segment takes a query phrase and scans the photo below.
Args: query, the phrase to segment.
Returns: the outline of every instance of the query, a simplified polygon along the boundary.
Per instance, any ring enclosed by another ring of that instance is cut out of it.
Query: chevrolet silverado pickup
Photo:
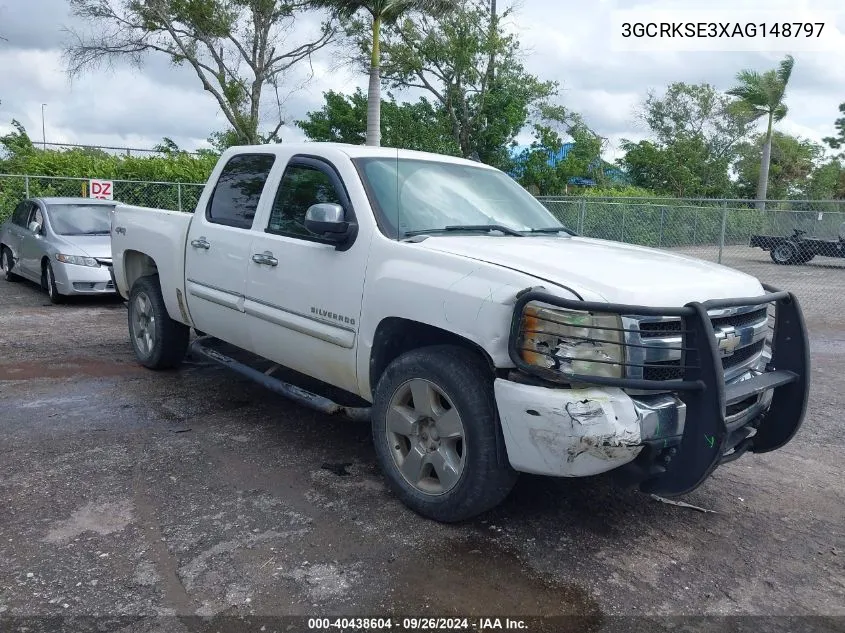
[[[505,173],[478,162],[412,151],[334,144],[308,143],[236,147],[222,153],[193,214],[121,205],[113,213],[111,231],[114,285],[128,303],[129,339],[139,362],[150,369],[175,368],[189,352],[226,366],[307,406],[370,421],[377,461],[393,493],[415,512],[441,522],[461,521],[496,506],[507,496],[520,472],[567,478],[612,472],[646,492],[671,497],[694,491],[721,465],[749,453],[772,452],[791,440],[804,419],[809,387],[809,344],[797,298],[733,269],[663,251],[577,236]]]

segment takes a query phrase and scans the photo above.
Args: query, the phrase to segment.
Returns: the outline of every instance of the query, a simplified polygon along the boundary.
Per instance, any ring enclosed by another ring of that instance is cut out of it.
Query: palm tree
[[[366,145],[379,146],[381,138],[381,89],[380,66],[380,36],[382,26],[393,24],[404,15],[413,12],[422,12],[432,14],[445,12],[454,6],[454,1],[444,0],[315,0],[314,4],[319,7],[333,9],[341,19],[349,19],[362,10],[370,14],[372,21],[371,61],[369,75]]]
[[[737,105],[749,115],[751,122],[764,116],[768,116],[766,139],[763,150],[757,195],[759,208],[765,208],[772,141],[773,123],[781,121],[787,115],[788,109],[784,102],[786,88],[793,70],[794,60],[791,55],[787,55],[777,68],[761,74],[751,70],[742,70],[737,76],[738,86],[727,91],[728,95],[737,97]]]

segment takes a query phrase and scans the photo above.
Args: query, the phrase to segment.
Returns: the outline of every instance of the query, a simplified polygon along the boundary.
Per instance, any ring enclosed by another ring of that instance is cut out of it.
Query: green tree
[[[336,33],[332,20],[323,22],[318,31],[304,38],[296,20],[311,4],[304,0],[104,0],[68,0],[73,14],[91,26],[91,31],[72,31],[72,40],[64,53],[71,76],[116,59],[126,59],[140,66],[146,54],[155,53],[167,56],[175,65],[186,65],[193,70],[205,91],[212,95],[241,144],[260,143],[259,127],[262,115],[261,103],[266,91],[272,88],[276,99],[278,123],[269,137],[275,137],[283,124],[279,93],[285,73],[331,41]]]
[[[450,136],[448,124],[441,110],[437,109],[427,100],[422,98],[415,103],[398,103],[392,95],[381,104],[383,137],[388,146],[447,154],[459,154],[459,149]],[[358,88],[355,93],[348,95],[332,91],[324,93],[325,103],[321,109],[307,113],[305,119],[296,122],[310,140],[315,141],[360,144],[366,139],[368,118],[368,97]]]
[[[648,127],[659,144],[668,145],[680,138],[700,137],[713,158],[731,156],[737,143],[748,135],[752,121],[745,110],[737,105],[730,97],[720,92],[710,84],[689,84],[682,82],[676,82],[669,85],[663,95],[650,92],[641,109],[639,117]]]
[[[823,139],[832,149],[841,149],[845,148],[845,103],[841,103],[839,106],[839,111],[843,116],[835,120],[834,126],[837,131],[837,136],[833,137],[827,137]],[[838,156],[845,158],[845,150]]]
[[[743,143],[739,149],[739,158],[734,167],[737,176],[736,189],[740,197],[752,198],[759,183],[761,164],[758,157],[768,143],[770,147],[769,184],[770,199],[804,198],[809,196],[811,177],[816,171],[816,162],[823,157],[824,148],[811,141],[774,131],[770,140],[765,133],[760,135],[751,142]],[[819,196],[822,192],[818,186],[815,194]]]
[[[571,113],[559,106],[542,108],[541,120],[534,125],[534,142],[516,158],[514,171],[522,185],[538,195],[559,195],[566,192],[569,181],[574,177],[592,178],[600,187],[605,182],[604,171],[606,164],[601,160],[602,138],[591,129],[579,115]],[[569,148],[564,158],[558,160],[567,142],[564,137],[568,138]]]
[[[476,155],[484,162],[506,168],[509,162],[508,146],[525,125],[530,115],[538,106],[556,93],[557,85],[552,82],[543,82],[526,72],[520,61],[521,53],[517,39],[503,28],[502,20],[510,15],[510,10],[498,15],[495,5],[486,0],[456,0],[453,10],[435,20],[428,15],[412,15],[386,30],[382,48],[384,77],[393,88],[426,91],[447,116],[452,136],[464,157]]]
[[[806,187],[806,195],[808,199],[817,200],[840,199],[845,198],[845,171],[842,164],[839,160],[834,159],[826,162],[816,167],[812,173]]]
[[[393,25],[401,18],[414,12],[434,15],[448,11],[454,4],[449,0],[313,0],[316,6],[334,9],[340,18],[348,21],[360,12],[367,12],[370,18],[368,46],[370,55],[366,144],[376,146],[381,145],[381,39],[382,27]]]
[[[737,98],[738,107],[745,111],[753,121],[766,116],[767,122],[767,129],[760,162],[759,179],[756,195],[759,208],[765,208],[772,148],[773,124],[784,119],[788,111],[785,103],[786,89],[793,70],[794,58],[788,54],[777,68],[762,73],[752,70],[741,70],[736,77],[739,85],[729,90],[728,94]]]
[[[663,94],[650,93],[642,105],[638,116],[650,129],[651,139],[637,143],[622,141],[626,156],[618,163],[629,175],[634,185],[667,195],[702,197],[716,197],[729,195],[731,187],[728,171],[731,164],[736,159],[738,143],[747,136],[752,120],[743,108],[736,106],[734,101],[709,84],[690,84],[676,82],[669,85]]]

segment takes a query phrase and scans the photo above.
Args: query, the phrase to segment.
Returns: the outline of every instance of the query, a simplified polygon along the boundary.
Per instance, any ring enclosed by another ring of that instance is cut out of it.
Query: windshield
[[[466,165],[413,159],[369,158],[356,160],[362,177],[391,236],[401,238],[410,234],[466,227],[471,231],[487,225],[498,225],[503,228],[523,232],[564,227],[546,208],[510,177],[500,171]]]
[[[59,235],[105,235],[110,233],[110,211],[114,208],[110,205],[61,204],[48,206],[50,223],[54,232]]]

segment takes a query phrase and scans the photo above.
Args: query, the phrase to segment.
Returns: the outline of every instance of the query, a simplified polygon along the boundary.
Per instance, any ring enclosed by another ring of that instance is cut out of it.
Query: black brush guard
[[[776,450],[789,442],[803,423],[808,398],[810,362],[807,333],[800,305],[792,293],[763,285],[767,294],[754,297],[688,303],[682,307],[665,308],[581,301],[559,298],[540,289],[528,289],[519,295],[514,310],[509,343],[509,355],[519,371],[560,384],[563,377],[568,383],[609,386],[640,391],[673,392],[687,405],[686,420],[680,443],[672,448],[677,454],[666,463],[658,464],[656,460],[664,446],[663,442],[646,443],[638,461],[642,491],[669,496],[686,494],[701,485],[720,464],[737,458],[746,452],[762,453]],[[683,336],[681,364],[684,376],[677,380],[648,380],[577,375],[564,377],[561,373],[526,363],[522,358],[519,347],[524,307],[532,301],[571,310],[628,316],[681,317]],[[775,321],[771,347],[772,358],[761,374],[727,386],[709,310],[737,307],[763,306],[770,303],[775,304]],[[727,408],[770,389],[774,390],[770,407],[752,419],[730,424],[725,421]]]

